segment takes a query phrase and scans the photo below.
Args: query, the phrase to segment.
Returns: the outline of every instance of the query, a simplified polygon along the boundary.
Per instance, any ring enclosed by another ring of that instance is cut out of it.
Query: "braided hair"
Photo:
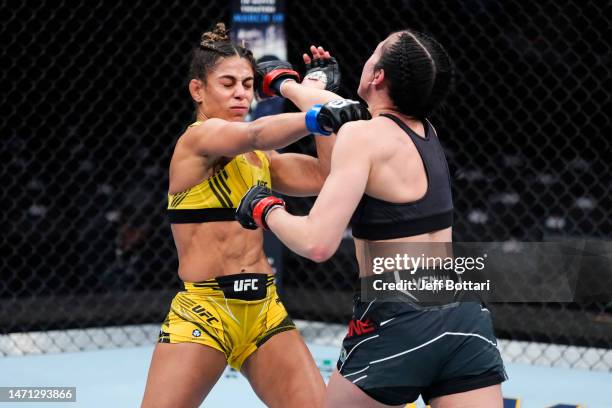
[[[389,96],[399,111],[409,116],[422,117],[428,116],[441,105],[454,83],[454,67],[451,59],[443,47],[433,38],[425,34],[410,30],[406,30],[395,33],[399,36],[393,43],[383,45],[381,57],[374,69],[383,69],[389,88]]]
[[[189,79],[199,79],[206,83],[208,73],[210,72],[221,58],[235,56],[247,59],[251,66],[255,74],[256,72],[256,63],[254,58],[252,52],[242,45],[233,44],[230,39],[224,23],[217,23],[213,30],[203,33],[198,47],[194,49],[189,71]]]

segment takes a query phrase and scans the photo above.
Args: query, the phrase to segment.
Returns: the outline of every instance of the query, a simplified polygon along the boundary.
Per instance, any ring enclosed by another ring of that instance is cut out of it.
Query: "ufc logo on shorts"
[[[258,289],[257,284],[257,279],[246,279],[242,280],[238,280],[234,282],[234,291],[239,292],[250,290],[256,290]]]

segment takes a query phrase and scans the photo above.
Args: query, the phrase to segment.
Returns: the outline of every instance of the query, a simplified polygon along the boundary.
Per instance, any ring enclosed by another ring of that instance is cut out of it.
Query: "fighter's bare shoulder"
[[[374,118],[369,120],[361,120],[348,122],[344,124],[338,133],[336,143],[349,143],[362,149],[371,144],[375,138],[373,136],[379,126],[379,118]]]

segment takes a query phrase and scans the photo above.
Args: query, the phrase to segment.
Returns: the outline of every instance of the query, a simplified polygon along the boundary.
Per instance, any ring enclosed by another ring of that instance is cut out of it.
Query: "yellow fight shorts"
[[[177,343],[188,342],[202,344],[218,350],[225,354],[228,364],[238,371],[246,359],[263,344],[275,334],[296,328],[279,299],[272,275],[247,273],[220,277],[197,283],[184,282],[185,290],[178,293],[172,301],[169,312],[161,328],[158,342],[165,343]]]

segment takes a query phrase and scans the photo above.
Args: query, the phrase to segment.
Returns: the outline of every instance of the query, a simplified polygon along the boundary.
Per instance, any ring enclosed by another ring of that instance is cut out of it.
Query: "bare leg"
[[[363,408],[386,408],[391,407],[388,405],[384,405],[373,399],[366,394],[354,384],[339,374],[337,370],[335,370],[329,382],[325,399],[325,408],[352,408],[356,407]],[[403,407],[406,405],[403,404],[396,407]]]
[[[249,381],[254,391],[268,407],[277,408],[295,407],[306,408],[310,407],[317,408],[322,407],[325,390],[325,384],[317,367],[298,330],[290,330],[275,335],[266,342],[248,358],[242,367],[242,371]]]
[[[141,408],[195,408],[199,406],[222,374],[226,365],[226,359],[223,353],[210,347],[194,343],[180,343],[174,344],[158,343],[154,351]]]
[[[432,408],[503,408],[503,399],[501,391],[501,384],[491,386],[465,392],[447,395],[431,399],[430,404]]]

